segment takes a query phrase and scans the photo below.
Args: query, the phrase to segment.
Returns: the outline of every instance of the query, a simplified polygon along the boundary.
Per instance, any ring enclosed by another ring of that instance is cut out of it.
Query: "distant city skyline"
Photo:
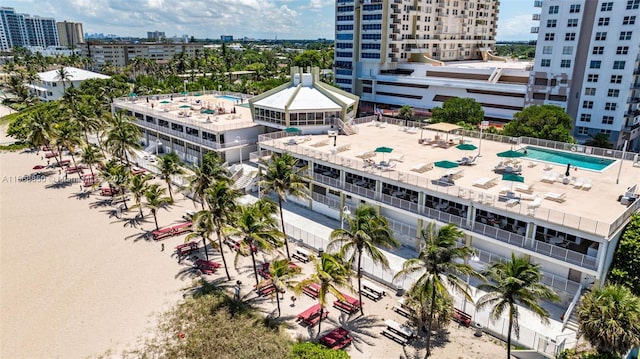
[[[2,6],[15,8],[16,12],[45,17],[53,17],[57,21],[71,21],[83,23],[84,31],[89,34],[95,33],[114,34],[119,36],[146,38],[147,31],[164,31],[168,38],[186,35],[201,38],[219,39],[221,35],[231,35],[235,38],[278,39],[334,39],[334,0],[188,0],[171,2],[160,0],[98,0],[88,1],[60,0],[4,0]],[[536,38],[529,32],[532,26],[533,0],[501,0],[497,37],[498,41],[532,40]]]

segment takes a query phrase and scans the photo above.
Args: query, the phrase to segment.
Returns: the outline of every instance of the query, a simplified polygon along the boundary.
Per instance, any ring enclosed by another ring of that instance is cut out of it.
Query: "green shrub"
[[[20,151],[29,148],[29,144],[25,142],[17,142],[12,144],[6,145],[0,145],[0,151],[12,151],[10,152],[16,151]]]
[[[310,342],[302,342],[294,345],[291,351],[293,359],[349,359],[350,357],[346,351],[340,350],[335,350],[327,348],[323,345]]]

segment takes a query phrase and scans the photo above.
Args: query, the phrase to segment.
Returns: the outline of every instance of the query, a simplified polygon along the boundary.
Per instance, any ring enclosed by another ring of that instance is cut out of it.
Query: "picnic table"
[[[203,260],[197,260],[195,264],[197,268],[198,269],[204,274],[212,274],[222,265],[216,262]]]
[[[94,184],[98,182],[98,175],[96,174],[87,174],[83,176],[84,187],[90,187],[94,185]]]
[[[56,152],[46,152],[45,154],[45,158],[50,159],[48,158],[52,158],[58,155],[58,153]]]
[[[263,282],[259,285],[255,286],[258,295],[262,296],[266,296],[276,291],[276,288],[273,283],[269,280]]]
[[[349,335],[349,331],[341,327],[338,327],[325,335],[319,339],[319,342],[331,349],[342,349],[352,343],[352,339]]]
[[[66,173],[71,174],[80,172],[81,173],[82,173],[84,168],[82,165],[77,165],[79,166],[75,166],[69,167],[66,169]]]
[[[459,323],[466,326],[466,327],[470,327],[472,318],[469,314],[457,308],[454,308],[454,315],[453,319]]]
[[[292,255],[292,257],[293,257],[299,260],[300,262],[307,263],[309,260],[310,253],[304,249],[298,247]]]
[[[303,288],[303,292],[309,296],[314,299],[318,298],[320,287],[321,286],[317,283],[310,283]]]
[[[362,281],[362,294],[375,301],[376,301],[382,298],[382,296],[386,295],[386,293],[383,289],[376,285],[368,281]]]
[[[119,191],[117,189],[113,189],[109,187],[102,187],[100,193],[101,196],[113,196],[117,194],[118,194]],[[85,182],[86,184],[86,179]]]
[[[163,228],[152,232],[153,239],[158,240],[178,235],[187,232],[191,231],[192,222],[187,222],[169,227]]]
[[[316,304],[301,313],[297,315],[296,319],[310,326],[314,326],[320,319],[320,314],[321,308],[320,304]],[[328,311],[324,310],[322,316],[323,319],[327,317],[329,313]]]
[[[362,304],[359,300],[343,293],[341,293],[344,298],[344,300],[339,299],[333,302],[333,306],[338,309],[348,314],[352,314],[358,311]]]
[[[198,250],[198,244],[195,242],[190,242],[182,244],[181,244],[175,247],[177,255],[180,257],[188,255],[193,252]]]
[[[393,320],[386,320],[384,325],[388,326],[383,330],[382,334],[391,339],[403,345],[407,343],[414,335],[413,331],[408,327],[397,322]]]
[[[244,256],[248,256],[249,252],[241,245],[242,240],[239,241],[232,238],[227,238],[226,240],[226,244],[228,245],[230,249],[237,251]],[[257,248],[255,245],[251,245],[251,249],[253,253],[257,253]]]

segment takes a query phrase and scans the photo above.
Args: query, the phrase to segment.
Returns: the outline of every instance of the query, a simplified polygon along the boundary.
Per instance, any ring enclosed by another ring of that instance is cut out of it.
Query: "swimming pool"
[[[233,96],[223,95],[218,95],[220,96],[216,96],[216,98],[219,98],[228,100],[233,102],[237,102],[241,100],[241,98]]]
[[[525,157],[531,159],[548,162],[560,165],[564,165],[571,164],[572,167],[577,167],[580,169],[587,169],[597,171],[601,171],[603,170],[615,162],[615,160],[569,152],[564,152],[543,148],[528,146],[525,148],[527,153]]]

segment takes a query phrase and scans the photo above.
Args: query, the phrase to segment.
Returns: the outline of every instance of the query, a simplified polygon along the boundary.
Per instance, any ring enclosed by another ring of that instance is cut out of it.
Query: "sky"
[[[45,17],[52,17],[57,21],[81,22],[85,33],[95,33],[114,34],[121,36],[146,37],[148,31],[162,31],[168,37],[187,35],[202,38],[220,39],[220,35],[232,35],[236,38],[244,37],[262,39],[301,39],[334,38],[334,0],[72,0],[2,0],[0,6],[13,7],[16,12]],[[533,39],[530,29],[533,24],[530,16],[534,13],[533,0],[501,0],[497,39],[502,41],[525,40]]]

